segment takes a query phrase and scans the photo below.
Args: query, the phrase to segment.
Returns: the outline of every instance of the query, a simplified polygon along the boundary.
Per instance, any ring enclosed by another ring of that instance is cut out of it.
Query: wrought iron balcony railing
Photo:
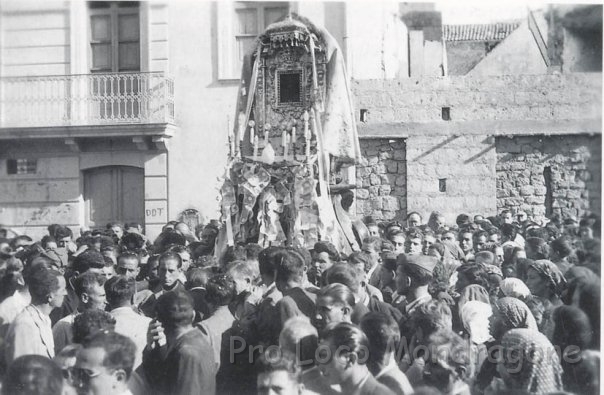
[[[103,73],[72,75],[17,77],[8,77],[0,78],[0,128],[94,125],[167,123],[174,123],[174,81],[166,76],[163,72],[136,72],[134,73]]]

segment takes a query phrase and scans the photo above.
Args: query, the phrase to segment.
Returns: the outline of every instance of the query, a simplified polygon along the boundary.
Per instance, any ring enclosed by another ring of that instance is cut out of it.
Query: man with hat
[[[428,291],[428,287],[433,278],[433,272],[437,262],[436,258],[432,256],[420,255],[413,255],[401,254],[398,258],[396,276],[397,295],[392,304],[402,312],[404,317],[408,317],[420,306],[432,300],[432,297]]]

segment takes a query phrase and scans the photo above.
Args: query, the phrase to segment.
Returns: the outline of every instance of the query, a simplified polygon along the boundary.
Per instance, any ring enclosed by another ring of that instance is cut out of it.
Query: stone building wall
[[[361,139],[360,142],[363,159],[361,165],[357,166],[356,173],[357,188],[356,193],[357,200],[356,205],[358,216],[371,216],[377,219],[389,220],[404,217],[406,212],[406,148],[404,139]]]
[[[537,214],[545,211],[545,195],[539,185],[533,184],[549,162],[552,173],[552,206],[565,204],[561,212],[580,214],[587,211],[600,212],[600,179],[602,91],[602,73],[574,73],[573,74],[427,77],[396,80],[354,80],[352,86],[355,110],[366,115],[358,127],[363,155],[372,160],[370,166],[360,166],[357,175],[360,183],[358,213],[365,215],[376,213],[401,219],[409,211],[419,211],[426,219],[432,210],[441,210],[448,222],[453,222],[459,213],[493,215],[505,207],[524,207]],[[405,170],[401,170],[397,163],[397,172],[406,177],[405,187],[390,184],[390,195],[379,191],[383,180],[393,178],[392,174],[380,174],[377,169],[383,170],[390,157],[375,155],[393,139],[404,141]],[[520,183],[528,181],[527,185],[502,181],[503,171],[508,165],[521,172],[530,168]],[[530,141],[519,145],[506,155],[508,136],[517,136],[512,141]],[[394,203],[398,197],[398,208],[383,208],[385,201]],[[556,185],[557,176],[569,178]],[[525,168],[522,160],[534,161]],[[444,179],[447,188],[440,188]]]
[[[510,138],[498,138],[496,142],[497,160],[497,207],[501,210],[505,208],[515,210],[520,209],[537,216],[553,213],[565,217],[570,215],[579,217],[590,212],[601,214],[601,136],[522,136]]]

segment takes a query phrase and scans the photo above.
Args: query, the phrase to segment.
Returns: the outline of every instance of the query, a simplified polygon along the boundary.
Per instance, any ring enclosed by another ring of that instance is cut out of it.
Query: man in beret
[[[405,317],[409,317],[418,307],[432,300],[432,298],[428,291],[428,287],[433,278],[433,272],[437,262],[435,257],[423,255],[415,255],[401,254],[398,258],[396,276],[396,284],[397,292],[392,304],[400,310]]]

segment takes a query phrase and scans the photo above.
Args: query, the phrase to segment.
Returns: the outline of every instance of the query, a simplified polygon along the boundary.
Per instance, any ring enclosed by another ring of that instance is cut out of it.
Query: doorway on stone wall
[[[85,225],[91,228],[103,227],[110,222],[136,222],[144,226],[144,171],[140,168],[128,166],[103,166],[84,171]]]

